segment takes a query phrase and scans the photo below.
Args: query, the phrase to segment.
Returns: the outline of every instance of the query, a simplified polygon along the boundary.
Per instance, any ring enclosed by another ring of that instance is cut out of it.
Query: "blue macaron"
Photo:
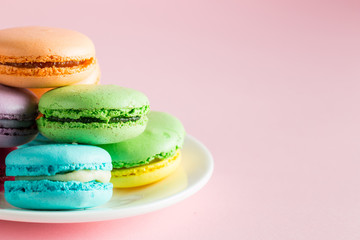
[[[5,199],[12,205],[19,208],[51,210],[74,209],[88,208],[98,206],[105,203],[111,199],[113,186],[110,181],[112,167],[110,155],[104,150],[96,146],[67,144],[50,144],[27,147],[18,149],[10,153],[6,158],[6,176],[15,176],[15,181],[9,181],[5,182]]]

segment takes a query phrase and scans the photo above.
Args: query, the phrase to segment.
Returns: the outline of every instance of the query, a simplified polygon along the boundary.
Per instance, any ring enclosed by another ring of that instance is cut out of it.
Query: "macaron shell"
[[[72,181],[68,182],[42,180],[40,181],[19,181],[5,182],[5,198],[7,202],[16,207],[28,209],[57,210],[76,209],[89,208],[101,205],[110,200],[112,196],[112,183],[102,184],[104,183],[90,182],[84,183]]]
[[[148,98],[142,93],[133,89],[121,87],[117,85],[74,85],[58,88],[44,94],[39,103],[39,109],[43,114],[45,109],[55,109],[57,110],[66,109],[121,109],[140,108],[149,104]]]
[[[136,187],[145,185],[156,182],[168,176],[176,170],[179,166],[181,162],[181,155],[179,151],[175,156],[145,165],[137,167],[131,168],[113,169],[112,173],[111,182],[114,186],[114,188],[125,188]]]
[[[65,172],[88,169],[91,170],[104,170],[108,171],[112,169],[110,155],[104,150],[96,146],[68,144],[50,144],[46,145],[41,145],[24,148],[20,148],[8,154],[6,160],[7,169],[6,170],[6,175],[11,176],[43,176],[54,175],[58,173]]]
[[[27,27],[19,27],[0,30],[0,56],[13,57],[15,62],[22,62],[25,60],[41,59],[41,61],[54,61],[54,57],[60,58],[58,60],[72,59],[77,60],[95,57],[95,48],[93,43],[88,37],[81,33],[71,30],[59,28],[55,28],[36,26],[29,26]]]
[[[0,119],[6,119],[29,120],[35,120],[37,113],[38,100],[36,96],[30,91],[26,89],[9,87],[0,85]]]

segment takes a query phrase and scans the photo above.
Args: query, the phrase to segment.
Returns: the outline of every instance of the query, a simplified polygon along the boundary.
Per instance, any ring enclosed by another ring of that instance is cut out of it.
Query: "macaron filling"
[[[52,117],[54,116],[47,117],[45,116],[43,117],[49,121],[58,122],[76,122],[87,123],[96,122],[107,123],[107,121],[102,119],[89,117],[82,117],[78,119],[64,118]],[[109,119],[108,122],[111,123],[127,122],[132,121],[136,121],[140,119],[141,118],[140,116],[130,117],[122,117],[118,116],[120,117],[114,117]]]
[[[146,115],[149,110],[149,105],[138,108],[132,108],[119,110],[115,109],[105,109],[87,110],[67,109],[63,110],[57,109],[43,109],[42,115],[41,119],[45,122],[70,123],[85,123],[83,124],[92,123],[115,124],[131,122],[137,122],[141,120],[146,120]]]
[[[0,128],[0,135],[9,136],[30,136],[36,134],[38,132],[36,128],[26,128],[22,129],[12,128]]]
[[[23,136],[36,134],[38,132],[35,120],[24,120],[4,119],[0,119],[0,133],[1,135],[10,136]]]
[[[0,56],[0,74],[9,75],[23,76],[27,76],[31,77],[38,76],[42,77],[45,76],[50,76],[69,75],[84,72],[95,68],[96,64],[96,58],[76,59],[67,58],[63,59],[54,59],[54,62],[50,61],[41,61],[37,62],[32,59],[27,59],[24,57],[26,60],[22,59],[15,62],[12,58]],[[33,85],[28,87],[34,87]]]
[[[58,174],[51,176],[19,176],[15,177],[15,180],[24,181],[37,181],[41,180],[58,181],[72,181],[87,182],[94,181],[104,183],[109,183],[110,181],[111,175],[111,171],[95,170],[78,170],[80,171],[75,171],[67,173],[62,174]]]
[[[74,61],[54,62],[20,62],[22,63],[16,62],[0,62],[0,65],[19,68],[48,68],[53,67],[57,68],[72,67],[84,66],[85,67],[93,63],[94,59],[90,58],[91,59],[86,59],[79,61]]]

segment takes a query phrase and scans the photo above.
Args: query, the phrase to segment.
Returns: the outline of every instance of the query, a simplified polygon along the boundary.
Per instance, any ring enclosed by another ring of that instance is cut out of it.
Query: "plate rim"
[[[205,186],[212,176],[214,169],[214,161],[211,153],[204,144],[194,137],[188,134],[187,134],[185,138],[198,145],[198,146],[206,156],[208,164],[208,169],[198,182],[174,194],[161,199],[138,206],[117,209],[109,208],[97,211],[81,211],[83,210],[75,211],[41,211],[18,209],[0,209],[0,220],[7,221],[41,223],[76,223],[95,222],[119,219],[146,214],[152,212],[171,206],[193,195]],[[77,220],[65,219],[69,214],[70,212],[70,218],[74,213],[78,213]],[[109,212],[113,213],[110,215],[103,214],[97,219],[93,219],[99,212],[104,213]],[[117,212],[121,212],[121,214],[117,214]]]

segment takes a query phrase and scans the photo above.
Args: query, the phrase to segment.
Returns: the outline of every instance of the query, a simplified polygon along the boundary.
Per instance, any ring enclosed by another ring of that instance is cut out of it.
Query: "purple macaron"
[[[16,88],[0,85],[0,148],[6,148],[18,146],[26,143],[34,139],[38,133],[35,120],[38,114],[37,106],[38,100],[36,96],[30,91],[26,89]]]

